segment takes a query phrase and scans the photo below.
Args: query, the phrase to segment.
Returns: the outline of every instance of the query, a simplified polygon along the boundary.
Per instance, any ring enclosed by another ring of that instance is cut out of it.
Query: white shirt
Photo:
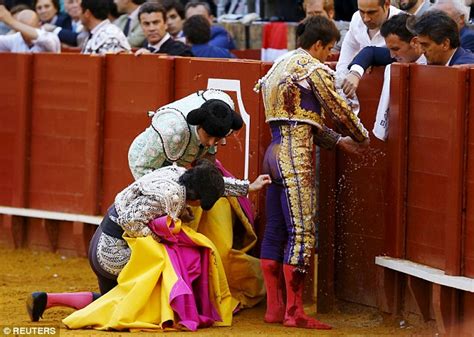
[[[386,45],[379,29],[371,39],[369,35],[367,27],[362,20],[359,10],[354,14],[350,23],[349,30],[345,36],[343,41],[339,58],[336,66],[336,70],[345,72],[347,71],[347,67],[360,50],[368,46],[386,47]],[[390,6],[389,13],[389,18],[402,12],[397,8],[393,6]]]
[[[60,43],[59,39],[56,34],[39,29],[36,29],[38,35],[37,39],[32,41],[32,46],[30,47],[24,40],[20,32],[12,34],[0,36],[0,51],[12,52],[19,53],[32,53],[47,52],[60,53]]]
[[[107,18],[94,28],[91,32],[91,37],[87,41],[82,51],[83,54],[99,54],[114,53],[126,51],[130,51],[131,49],[130,45],[127,39],[123,33],[118,27],[113,25]]]

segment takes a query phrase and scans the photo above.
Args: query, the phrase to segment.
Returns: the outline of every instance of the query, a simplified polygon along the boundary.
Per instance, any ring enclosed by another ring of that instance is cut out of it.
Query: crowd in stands
[[[474,33],[469,24],[471,0],[311,0],[292,1],[252,0],[106,0],[5,0],[0,7],[0,51],[21,52],[61,52],[61,47],[76,48],[87,54],[133,52],[137,55],[155,53],[184,56],[223,58],[233,58],[236,45],[231,34],[218,23],[228,20],[240,20],[247,23],[256,19],[270,22],[289,19],[300,22],[306,17],[321,15],[331,19],[341,34],[341,38],[331,51],[338,55],[337,71],[345,73],[344,88],[350,93],[354,92],[365,70],[353,59],[366,47],[390,48],[383,52],[384,56],[392,60],[397,58],[388,41],[391,37],[383,34],[383,24],[401,13],[420,18],[426,13],[431,16],[438,11],[445,13],[457,26],[460,39],[460,47],[468,51],[474,51]],[[359,58],[371,58],[372,50],[363,52]]]

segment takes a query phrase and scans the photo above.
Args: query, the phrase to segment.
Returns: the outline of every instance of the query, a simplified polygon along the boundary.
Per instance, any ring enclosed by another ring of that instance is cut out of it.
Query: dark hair
[[[149,14],[154,13],[161,13],[163,17],[163,21],[166,22],[166,11],[164,7],[159,3],[153,3],[147,2],[142,5],[139,10],[138,15],[139,22],[141,22],[141,15],[145,13]]]
[[[209,15],[212,15],[212,12],[210,7],[208,3],[207,2],[195,1],[191,1],[186,4],[184,12],[186,13],[189,8],[194,8],[200,6],[206,7],[205,8]]]
[[[179,177],[179,183],[186,187],[186,198],[189,200],[200,200],[201,207],[203,210],[207,210],[211,209],[217,200],[224,195],[225,187],[222,175],[213,163],[205,159],[198,159],[192,168],[188,169],[184,174]]]
[[[397,35],[400,39],[402,41],[409,43],[413,39],[414,35],[408,30],[407,25],[407,19],[411,16],[405,13],[400,13],[400,14],[393,16],[382,24],[380,31],[381,35],[385,38],[390,34]]]
[[[228,104],[221,100],[217,99],[211,99],[200,105],[202,106],[189,112],[186,118],[188,123],[191,125],[200,125],[206,132],[206,133],[213,137],[217,137],[221,138],[227,136],[231,131],[240,129],[243,125],[243,121],[240,115],[233,110]]]
[[[183,28],[183,32],[187,40],[192,44],[204,44],[209,42],[211,37],[211,27],[209,22],[206,18],[201,15],[194,15],[187,19],[184,23]]]
[[[132,0],[133,3],[137,5],[140,5],[146,2],[148,0]]]
[[[51,0],[51,2],[55,8],[58,12],[60,11],[60,7],[59,0]],[[36,11],[36,5],[38,1],[39,0],[34,0],[33,5],[33,7]]]
[[[107,19],[109,12],[109,4],[108,0],[82,0],[81,3],[81,7],[83,11],[89,10],[91,13],[96,19],[103,20]]]
[[[175,9],[179,16],[183,19],[185,18],[185,14],[184,7],[180,1],[176,0],[163,0],[161,3],[167,12],[172,11],[170,10]]]
[[[324,47],[325,46],[332,41],[336,41],[340,39],[340,32],[336,27],[333,21],[323,16],[315,16],[306,18],[303,22],[298,25],[296,32],[297,36],[298,46],[304,49],[308,49],[314,44],[318,41],[321,41]]]
[[[449,39],[451,48],[453,49],[460,46],[460,40],[459,31],[456,22],[445,13],[439,10],[429,10],[418,18],[412,17],[408,19],[407,28],[416,35],[427,36],[437,44],[441,44],[447,39]]]

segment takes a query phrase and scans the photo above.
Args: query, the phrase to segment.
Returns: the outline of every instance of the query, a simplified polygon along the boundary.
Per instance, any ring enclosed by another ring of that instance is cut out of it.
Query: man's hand
[[[361,78],[359,74],[353,71],[350,71],[344,79],[342,84],[342,88],[344,92],[348,97],[352,97],[354,96],[359,84]]]
[[[151,53],[148,49],[144,48],[140,48],[142,49],[137,50],[134,55],[137,56],[145,54],[151,54]]]
[[[13,18],[11,14],[4,5],[0,5],[0,21],[10,26],[11,22],[12,22]]]
[[[337,144],[340,148],[346,152],[351,153],[358,155],[362,155],[366,153],[369,147],[370,141],[371,140],[367,139],[363,142],[359,143],[355,141],[351,138],[347,136],[345,137],[341,137]]]
[[[185,223],[188,223],[194,220],[194,217],[193,212],[190,206],[186,205],[185,209],[183,211],[180,216],[181,221]]]
[[[271,183],[271,179],[269,175],[267,174],[262,174],[257,177],[256,180],[249,185],[249,192],[252,192],[257,191],[261,189],[266,185],[270,184]]]

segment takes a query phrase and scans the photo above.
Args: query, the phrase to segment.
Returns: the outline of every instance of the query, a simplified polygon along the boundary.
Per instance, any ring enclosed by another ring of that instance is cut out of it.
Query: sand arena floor
[[[61,323],[61,319],[71,313],[73,309],[61,308],[54,308],[47,311],[44,315],[44,319],[37,323],[30,323],[25,307],[25,300],[28,293],[38,290],[54,292],[67,291],[97,291],[96,279],[85,258],[72,258],[45,252],[36,252],[28,250],[11,250],[0,247],[1,266],[0,271],[0,325],[38,326],[42,325],[49,326],[55,325],[61,327],[60,336],[131,336],[129,332],[105,332],[90,330],[68,330]],[[421,323],[414,317],[404,324],[400,324],[400,319],[382,315],[375,309],[348,303],[338,303],[338,309],[331,313],[318,315],[319,319],[334,326],[334,330],[329,331],[295,329],[285,328],[278,324],[265,324],[262,320],[265,308],[263,304],[255,308],[245,310],[235,315],[233,327],[202,329],[195,333],[187,332],[168,332],[169,336],[231,336],[366,336],[386,336],[390,335],[403,336],[436,336],[436,330],[432,323]],[[156,336],[156,334],[141,332],[132,334],[134,336]]]

